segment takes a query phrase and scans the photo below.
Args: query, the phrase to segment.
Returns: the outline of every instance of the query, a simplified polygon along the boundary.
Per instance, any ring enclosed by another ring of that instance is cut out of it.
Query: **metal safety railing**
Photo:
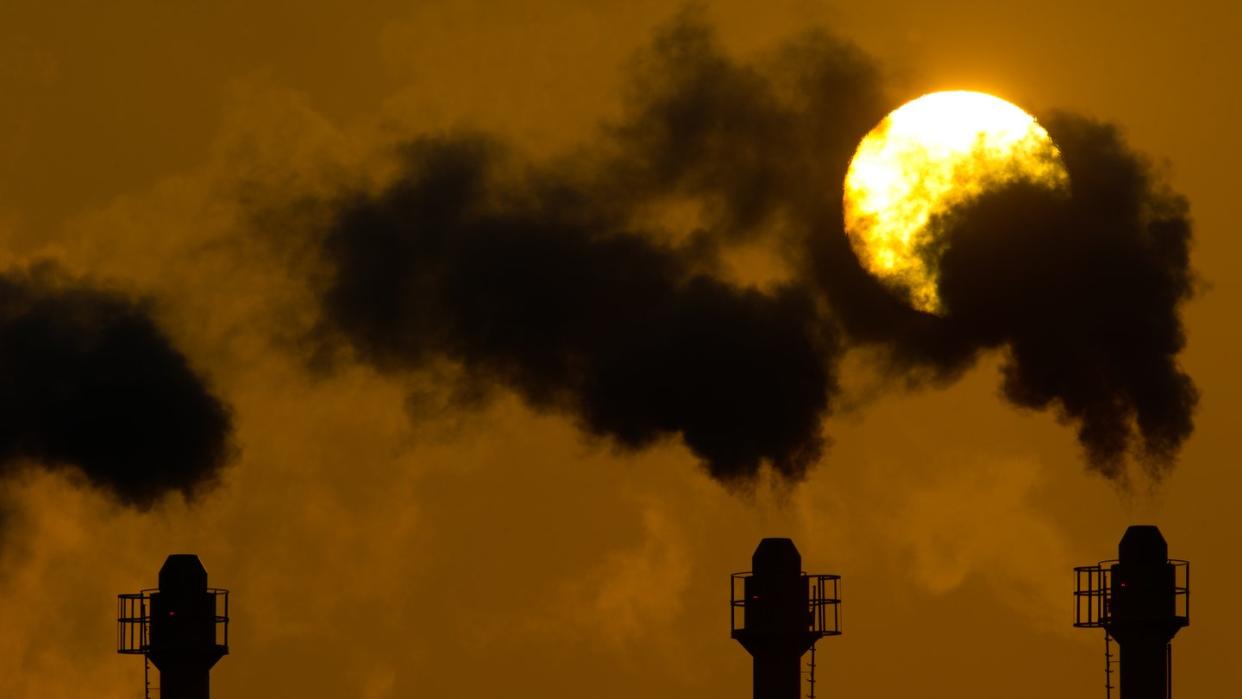
[[[1075,567],[1075,627],[1086,628],[1106,627],[1111,620],[1112,584],[1112,567],[1118,561],[1109,560],[1090,566]],[[1179,559],[1168,559],[1174,571],[1174,616],[1184,624],[1189,624],[1190,606],[1189,561]]]
[[[1111,599],[1111,566],[1117,562],[1111,559],[1094,565],[1075,567],[1075,627],[1084,628],[1103,627],[1108,619],[1108,606]]]
[[[841,581],[839,575],[807,575],[810,588],[810,607],[813,618],[812,630],[825,636],[841,635],[841,602],[840,591]]]
[[[117,634],[117,652],[124,654],[145,654],[149,648],[150,626],[149,599],[149,591],[145,590],[138,593],[122,594],[118,595]]]
[[[151,594],[159,593],[159,589],[145,589],[137,593],[118,594],[117,629],[117,652],[123,654],[146,654],[150,651],[151,627]],[[227,651],[229,644],[229,593],[227,589],[209,588],[204,591],[213,597],[215,645]]]
[[[812,575],[804,573],[800,576],[807,586],[808,596],[808,631],[823,636],[841,635],[841,575]],[[732,574],[731,579],[730,609],[731,633],[745,629],[745,612],[746,606],[745,581],[753,575],[749,570]]]

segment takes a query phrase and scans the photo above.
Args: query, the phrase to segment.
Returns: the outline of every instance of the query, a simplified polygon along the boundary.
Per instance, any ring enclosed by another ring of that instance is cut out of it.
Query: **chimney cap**
[[[801,574],[801,555],[790,538],[763,538],[752,555],[752,571],[755,575],[796,576]]]
[[[1168,548],[1167,543],[1156,525],[1133,525],[1128,527],[1119,544],[1119,561],[1123,564],[1137,564],[1141,565],[1162,564],[1168,562]]]
[[[207,589],[207,572],[197,556],[193,554],[173,554],[168,556],[159,573],[159,588],[162,593],[168,593],[204,591]]]

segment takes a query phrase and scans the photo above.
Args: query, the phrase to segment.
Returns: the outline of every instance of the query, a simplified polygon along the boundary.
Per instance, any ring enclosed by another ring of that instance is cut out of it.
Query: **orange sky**
[[[816,23],[855,41],[884,64],[901,98],[950,87],[991,91],[1036,112],[1059,106],[1121,124],[1131,144],[1166,163],[1169,180],[1190,198],[1198,234],[1192,258],[1206,288],[1186,309],[1189,345],[1182,359],[1203,393],[1195,432],[1167,483],[1125,494],[1086,470],[1072,432],[1049,415],[1019,412],[999,400],[995,357],[948,389],[906,393],[878,383],[862,356],[846,361],[846,399],[864,406],[829,420],[832,449],[806,482],[789,493],[765,483],[753,499],[727,493],[675,442],[630,455],[581,436],[565,418],[535,415],[510,396],[475,414],[410,414],[404,401],[411,383],[436,391],[428,376],[396,381],[362,367],[313,378],[272,332],[274,314],[307,306],[297,279],[246,243],[244,202],[296,192],[319,192],[363,172],[382,180],[386,148],[414,134],[463,125],[499,134],[535,154],[553,153],[586,139],[621,107],[628,59],[676,9],[660,2],[300,2],[77,2],[0,4],[0,261],[6,266],[42,255],[126,290],[152,295],[159,320],[233,408],[242,452],[219,488],[191,506],[173,499],[146,513],[130,512],[67,476],[31,469],[0,485],[0,697],[138,696],[141,663],[114,655],[114,595],[152,585],[165,553],[195,551],[215,584],[233,589],[233,653],[212,672],[217,697],[340,697],[750,696],[750,658],[728,636],[726,582],[764,534],[794,536],[808,570],[844,575],[844,636],[821,643],[819,689],[834,696],[1099,697],[1103,684],[1100,633],[1072,629],[1072,566],[1111,557],[1126,523],[1159,523],[1174,556],[1192,560],[1192,625],[1176,639],[1174,681],[1179,696],[1233,696],[1242,692],[1242,672],[1229,655],[1242,601],[1227,592],[1239,574],[1237,524],[1228,516],[1242,483],[1232,445],[1242,409],[1236,318],[1242,288],[1228,270],[1242,252],[1229,220],[1242,148],[1233,67],[1242,63],[1234,32],[1242,13],[1231,3],[832,3],[807,0],[709,3],[704,9],[730,51],[746,57]]]

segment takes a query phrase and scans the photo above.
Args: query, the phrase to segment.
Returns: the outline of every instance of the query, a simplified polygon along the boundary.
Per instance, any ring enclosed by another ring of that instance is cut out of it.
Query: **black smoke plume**
[[[328,223],[313,241],[327,272],[317,290],[320,305],[319,346],[341,346],[383,372],[402,373],[446,361],[457,364],[475,386],[505,385],[537,408],[571,414],[586,430],[635,448],[676,435],[722,480],[746,480],[765,462],[787,477],[800,478],[822,453],[821,423],[835,404],[837,360],[850,347],[870,347],[887,359],[882,369],[904,386],[954,380],[988,350],[1004,352],[1003,393],[1016,406],[1053,410],[1076,427],[1090,464],[1109,477],[1121,476],[1125,455],[1134,455],[1158,478],[1190,433],[1196,390],[1175,361],[1184,341],[1178,309],[1191,293],[1188,208],[1108,126],[1061,114],[1046,121],[1071,173],[1071,195],[1058,197],[1019,188],[993,193],[937,222],[946,229],[941,293],[949,312],[942,318],[915,311],[862,270],[842,230],[841,184],[856,144],[894,105],[874,64],[852,45],[815,31],[748,63],[722,53],[707,26],[683,14],[640,55],[625,118],[604,128],[586,153],[550,162],[528,163],[493,140],[478,135],[430,136],[405,145],[403,171],[380,193],[344,195],[329,204]],[[786,253],[791,280],[762,292],[726,282],[717,262],[732,245],[775,240]],[[701,227],[680,236],[663,230],[651,211],[687,201],[703,212]]]
[[[765,460],[790,477],[798,477],[821,455],[820,421],[836,383],[830,369],[838,347],[828,325],[816,321],[814,300],[803,289],[789,287],[767,294],[735,288],[700,272],[697,249],[661,245],[630,229],[609,205],[554,173],[529,172],[503,182],[507,160],[501,148],[483,138],[424,139],[408,148],[405,174],[379,197],[363,197],[344,205],[323,241],[323,251],[333,263],[334,277],[323,293],[324,332],[343,335],[361,359],[389,372],[418,368],[443,357],[461,363],[473,380],[508,385],[535,407],[572,413],[589,432],[609,436],[622,445],[637,448],[676,434],[723,480],[754,474]]]
[[[148,506],[167,492],[178,491],[190,495],[212,481],[230,453],[231,419],[225,406],[213,395],[157,326],[142,303],[117,293],[81,284],[45,264],[27,270],[0,274],[0,475],[26,465],[72,469],[129,505]]]
[[[1187,201],[1155,183],[1150,167],[1126,149],[1115,128],[1062,113],[1044,120],[1050,133],[1062,149],[1073,192],[1065,197],[1029,186],[1015,186],[983,198],[948,218],[940,290],[955,332],[982,346],[1006,346],[1007,358],[1003,368],[1003,393],[1015,405],[1039,409],[1054,408],[1076,428],[1091,463],[1108,475],[1122,474],[1122,455],[1133,450],[1155,476],[1171,465],[1181,444],[1190,436],[1197,391],[1176,360],[1185,340],[1177,309],[1195,288],[1189,269],[1190,228]]]

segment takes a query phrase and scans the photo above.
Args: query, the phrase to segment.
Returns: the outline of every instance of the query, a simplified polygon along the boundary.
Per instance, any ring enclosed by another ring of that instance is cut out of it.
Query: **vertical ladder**
[[[144,681],[145,699],[160,699],[162,696],[159,685],[152,686],[151,682],[151,663],[148,656],[144,655]]]
[[[1113,665],[1118,662],[1113,656],[1111,649],[1112,642],[1111,636],[1106,629],[1105,636],[1105,670],[1106,680],[1105,684],[1106,692],[1106,699],[1110,699],[1114,686],[1112,682],[1113,672]]]
[[[815,678],[816,658],[815,654],[816,646],[812,643],[810,650],[810,655],[807,674],[808,674],[808,685],[809,689],[807,697],[809,699],[815,699]]]
[[[1171,642],[1166,647],[1166,676],[1165,699],[1172,699],[1172,673]]]
[[[152,699],[150,679],[150,660],[148,655],[146,654],[148,641],[147,634],[148,615],[146,605],[146,598],[144,594],[140,602],[142,625],[140,635],[140,642],[144,651],[143,655],[144,663],[144,695],[145,699]]]

